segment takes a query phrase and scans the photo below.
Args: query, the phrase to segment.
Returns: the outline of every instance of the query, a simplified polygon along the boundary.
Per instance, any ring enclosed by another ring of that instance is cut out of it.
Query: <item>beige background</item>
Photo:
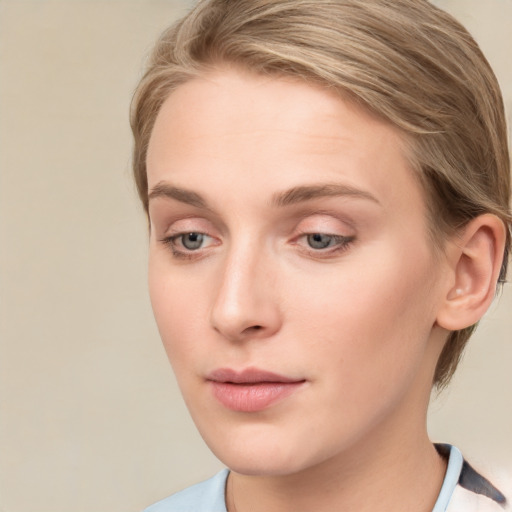
[[[7,512],[129,512],[137,510],[183,486],[214,473],[220,466],[199,439],[181,401],[152,320],[146,288],[146,244],[144,219],[130,179],[130,137],[127,115],[129,101],[145,56],[155,36],[190,3],[167,0],[112,1],[0,0],[0,237],[0,349],[0,510]],[[433,403],[430,420],[432,438],[458,444],[472,459],[512,469],[512,291],[509,285],[498,305],[494,307],[482,325],[450,390]],[[512,2],[508,0],[437,0],[471,28],[498,73],[510,111],[512,100],[512,31]]]

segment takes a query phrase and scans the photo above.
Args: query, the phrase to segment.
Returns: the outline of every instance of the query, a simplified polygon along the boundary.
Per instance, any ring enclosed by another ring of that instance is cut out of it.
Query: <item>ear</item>
[[[504,224],[497,216],[490,214],[485,214],[475,218],[459,233],[448,243],[446,253],[450,273],[442,303],[438,311],[437,320],[438,325],[450,331],[459,330],[472,325],[480,320],[491,304],[496,292],[497,282],[502,264],[506,237],[506,229]]]

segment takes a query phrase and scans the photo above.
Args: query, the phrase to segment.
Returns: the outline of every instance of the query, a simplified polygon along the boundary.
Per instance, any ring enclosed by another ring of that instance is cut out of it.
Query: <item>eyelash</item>
[[[327,233],[315,232],[301,232],[295,239],[294,245],[298,245],[299,240],[318,235],[325,237],[329,237],[333,244],[324,248],[313,248],[308,244],[309,247],[303,247],[301,250],[309,256],[316,258],[328,258],[331,256],[340,254],[349,249],[355,239],[355,236],[350,236],[336,235]],[[205,233],[197,232],[184,232],[169,236],[158,240],[170,249],[173,257],[178,259],[191,261],[202,257],[201,251],[201,247],[195,250],[184,247],[183,240],[184,236],[192,234],[200,235],[209,239],[214,239]],[[178,250],[177,245],[180,238],[183,249]]]

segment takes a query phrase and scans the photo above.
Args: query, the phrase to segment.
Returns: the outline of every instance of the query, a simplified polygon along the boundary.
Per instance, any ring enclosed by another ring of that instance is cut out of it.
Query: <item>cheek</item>
[[[169,266],[161,256],[150,252],[148,280],[151,304],[160,335],[169,359],[173,363],[187,355],[186,344],[190,355],[192,348],[190,344],[190,340],[198,339],[197,332],[200,320],[204,318],[205,314],[200,305],[201,292],[194,286],[194,282],[180,277],[179,271],[173,272],[169,270]]]
[[[397,251],[382,251],[378,264],[369,265],[362,255],[357,264],[341,267],[329,275],[295,286],[289,293],[289,313],[295,317],[290,323],[294,328],[294,335],[304,340],[320,373],[323,364],[344,369],[339,374],[349,382],[361,382],[363,378],[370,384],[381,379],[389,371],[403,373],[407,368],[419,364],[435,318],[433,297],[429,283],[434,278],[433,269],[425,255],[415,260],[417,264],[410,265],[410,258],[406,258]]]

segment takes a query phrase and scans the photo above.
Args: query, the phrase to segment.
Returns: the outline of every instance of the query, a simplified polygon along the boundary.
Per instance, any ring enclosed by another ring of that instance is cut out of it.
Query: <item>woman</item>
[[[162,36],[135,96],[132,113],[135,179],[150,222],[149,286],[152,303],[160,333],[189,410],[204,440],[230,470],[150,507],[148,511],[275,511],[390,510],[396,511],[499,510],[507,503],[502,493],[464,461],[456,447],[431,444],[426,431],[426,414],[431,388],[447,385],[473,328],[492,302],[498,282],[504,281],[510,244],[510,171],[502,99],[496,79],[473,39],[453,18],[423,0],[299,0],[206,0]]]

